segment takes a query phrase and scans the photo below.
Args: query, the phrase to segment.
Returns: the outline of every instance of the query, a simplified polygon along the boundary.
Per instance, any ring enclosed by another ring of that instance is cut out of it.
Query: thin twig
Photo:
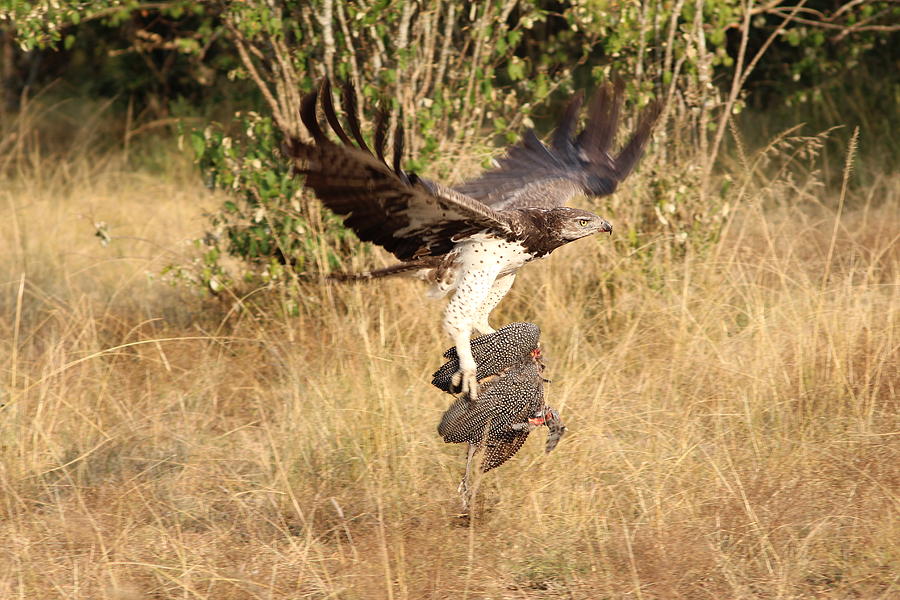
[[[279,127],[284,131],[290,131],[288,123],[282,114],[280,106],[272,94],[272,92],[259,73],[247,50],[246,41],[243,35],[231,22],[225,23],[233,37],[237,49],[242,62],[272,111],[275,120]]]
[[[837,9],[831,16],[828,20],[835,20],[845,12],[846,12],[858,5],[870,1],[868,0],[851,0]]]
[[[695,8],[694,37],[697,54],[697,77],[699,110],[698,133],[698,138],[701,156],[706,157],[708,149],[708,124],[710,117],[710,108],[707,97],[711,88],[711,70],[709,52],[706,47],[703,19],[703,5],[705,0],[695,0]]]
[[[708,186],[708,179],[727,125],[731,110],[740,92],[740,85],[743,66],[749,37],[753,4],[753,0],[749,0],[744,10],[744,17],[741,29],[741,39],[737,59],[735,63],[731,89],[719,121],[710,154],[703,159],[705,160],[701,191],[704,194]]]
[[[321,27],[322,37],[324,45],[324,60],[327,75],[329,79],[334,80],[334,69],[335,41],[333,31],[333,0],[323,0],[320,11],[315,15]]]
[[[344,11],[342,2],[338,2],[336,8],[336,12],[341,30],[344,37],[345,46],[349,55],[346,61],[349,63],[351,80],[354,88],[358,89],[360,85],[360,76],[358,64],[358,59],[353,38],[349,29]]]
[[[731,117],[734,104],[749,75],[777,36],[783,32],[786,25],[794,19],[797,12],[808,0],[801,0],[770,35],[747,66],[743,67],[749,33],[751,10],[753,0],[749,0],[742,29],[741,44],[732,82],[732,88],[721,115],[711,151],[707,159],[704,171],[702,188],[705,194],[713,164],[716,160],[728,121]]]
[[[790,22],[795,20],[793,16],[797,11],[801,9],[807,0],[802,0],[795,8],[794,12],[787,16],[769,36],[760,48],[743,73],[740,83],[741,89],[745,84],[747,79],[759,61],[777,37],[784,31],[784,27]]]
[[[455,21],[455,14],[456,6],[454,2],[449,2],[447,6],[447,13],[445,19],[443,34],[443,43],[435,77],[435,87],[442,86],[444,82],[444,77],[449,61],[450,48],[453,36],[453,32]]]
[[[440,0],[437,0],[436,5],[433,11],[429,11],[423,14],[423,22],[422,26],[425,35],[425,39],[422,49],[420,60],[422,64],[424,71],[420,84],[415,97],[417,102],[425,98],[431,85],[435,65],[434,54],[435,52],[437,23],[441,9]]]
[[[472,126],[477,126],[480,111],[478,107],[472,106],[472,96],[476,82],[478,69],[481,67],[480,58],[487,42],[487,38],[486,34],[488,26],[491,21],[492,5],[486,2],[479,22],[474,50],[471,59],[471,66],[469,72],[468,83],[463,99],[463,103],[466,108],[464,113],[468,116],[465,127],[462,128],[464,132]]]
[[[301,105],[300,88],[297,74],[290,57],[290,51],[281,37],[271,35],[270,42],[280,69],[282,78],[284,82],[284,92],[279,96],[282,103],[283,114],[287,116],[290,123],[292,135],[299,136],[301,129],[299,119],[299,110]]]

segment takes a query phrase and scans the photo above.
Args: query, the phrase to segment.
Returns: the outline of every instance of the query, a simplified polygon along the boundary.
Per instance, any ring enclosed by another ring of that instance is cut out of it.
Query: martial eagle
[[[517,270],[529,261],[545,256],[558,247],[591,234],[612,231],[610,223],[591,212],[563,206],[579,193],[593,197],[609,195],[637,164],[660,109],[653,103],[641,113],[634,133],[618,153],[611,156],[623,95],[623,84],[602,86],[590,103],[585,129],[575,134],[583,97],[579,92],[568,105],[547,147],[529,128],[522,142],[508,149],[496,168],[454,189],[401,169],[403,130],[395,131],[392,166],[383,158],[387,127],[382,117],[376,125],[373,156],[362,136],[353,89],[344,85],[342,100],[349,136],[336,114],[329,82],[324,80],[320,88],[303,97],[300,117],[313,139],[313,144],[292,137],[285,147],[306,183],[330,210],[345,217],[344,224],[362,239],[382,246],[403,262],[395,266],[355,276],[359,279],[427,269],[435,296],[456,289],[445,310],[443,326],[454,340],[459,358],[459,369],[452,384],[463,394],[477,400],[476,365],[469,342],[474,330],[483,335],[494,332],[488,321],[489,314],[510,289]],[[335,143],[325,134],[316,114],[319,97],[327,124],[341,142]]]

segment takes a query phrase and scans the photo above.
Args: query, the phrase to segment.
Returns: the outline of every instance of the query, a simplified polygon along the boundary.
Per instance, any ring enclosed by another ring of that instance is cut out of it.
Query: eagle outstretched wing
[[[580,133],[575,132],[583,99],[581,91],[570,101],[547,146],[539,140],[532,129],[526,131],[521,142],[507,150],[507,155],[498,160],[498,167],[456,187],[458,191],[499,210],[529,207],[550,207],[563,206],[579,192],[594,196],[604,196],[613,193],[618,184],[635,168],[662,107],[657,103],[652,103],[642,111],[635,129],[629,140],[615,156],[610,155],[616,132],[624,94],[624,84],[618,79],[613,86],[605,85],[595,94],[589,105],[586,125]]]
[[[396,131],[392,168],[384,159],[386,128],[383,116],[376,125],[374,140],[375,156],[368,148],[361,133],[352,88],[344,87],[342,99],[348,125],[355,145],[343,128],[334,109],[329,82],[325,79],[320,90],[311,92],[302,100],[301,119],[315,141],[311,145],[296,138],[288,140],[285,151],[296,163],[298,171],[306,175],[305,183],[330,210],[345,217],[344,224],[355,232],[360,239],[378,244],[402,260],[446,254],[454,247],[455,239],[487,230],[503,235],[511,234],[512,223],[509,217],[462,193],[434,182],[425,181],[402,170],[399,165],[402,154],[402,130]],[[319,95],[327,123],[342,143],[335,143],[325,134],[317,118],[316,111]]]

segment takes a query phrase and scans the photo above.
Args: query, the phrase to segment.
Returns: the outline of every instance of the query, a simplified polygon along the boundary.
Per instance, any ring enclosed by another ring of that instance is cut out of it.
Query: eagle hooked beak
[[[599,231],[607,233],[611,235],[612,231],[612,226],[609,222],[604,219],[601,219],[601,222]]]

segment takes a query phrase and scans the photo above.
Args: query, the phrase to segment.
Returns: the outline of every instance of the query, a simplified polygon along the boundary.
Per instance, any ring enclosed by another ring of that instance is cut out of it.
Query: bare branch
[[[712,88],[711,63],[710,54],[706,47],[706,41],[703,20],[703,6],[704,0],[695,0],[694,36],[697,53],[696,63],[697,67],[698,102],[699,106],[698,140],[701,154],[704,158],[708,157],[708,124],[710,117],[711,103],[707,102],[708,96]]]
[[[685,0],[677,0],[677,1],[670,15],[667,39],[665,45],[665,50],[663,62],[663,72],[667,72],[671,70],[675,36],[677,29],[679,15],[681,14]]]
[[[480,59],[487,42],[487,28],[492,19],[491,3],[485,3],[481,17],[479,21],[474,50],[471,59],[471,67],[469,71],[468,83],[463,100],[464,105],[468,107],[466,113],[468,116],[467,125],[477,124],[478,120],[476,107],[471,106],[472,95],[476,81],[476,73],[481,66]]]
[[[856,6],[865,3],[870,0],[851,0],[836,10],[831,16],[829,20],[833,20],[836,19],[844,13],[847,12]]]
[[[720,118],[711,152],[705,171],[703,185],[705,190],[712,165],[717,156],[735,102],[748,77],[774,40],[783,32],[786,25],[796,19],[796,14],[808,0],[801,0],[770,35],[747,66],[743,67],[743,63],[749,31],[751,11],[749,4],[742,28],[742,39],[738,58],[735,64],[735,71],[732,83],[732,88]]]
[[[455,21],[456,4],[450,1],[447,6],[447,11],[444,24],[443,43],[435,77],[435,85],[441,85],[444,81],[445,74],[449,61],[450,47],[452,40]]]
[[[853,25],[849,25],[837,24],[820,20],[816,20],[799,17],[794,17],[790,20],[794,22],[817,27],[845,32],[843,35],[850,33],[864,31],[872,31],[891,32],[900,30],[900,25],[863,25],[883,15],[889,11],[885,10],[878,13]],[[793,13],[797,12],[793,10],[789,12],[785,9],[779,7],[771,10],[770,13],[779,16],[786,16]]]
[[[300,89],[297,74],[291,59],[291,54],[282,37],[278,36],[272,36],[271,43],[281,74],[281,79],[284,84],[284,91],[278,95],[282,103],[282,113],[290,123],[292,135],[299,135],[301,129],[299,118],[299,111],[301,104]]]
[[[316,17],[322,29],[322,37],[324,45],[324,59],[327,76],[334,81],[334,67],[335,41],[333,31],[333,0],[324,0],[320,11]]]
[[[744,86],[750,74],[769,47],[779,35],[783,33],[786,25],[795,19],[796,12],[801,9],[806,0],[802,0],[795,8],[796,10],[786,16],[776,29],[772,32],[758,51],[746,69],[745,69],[740,81],[740,88]]]
[[[701,192],[705,193],[708,184],[709,176],[728,122],[733,105],[739,95],[741,87],[740,85],[744,60],[748,43],[751,23],[753,0],[748,0],[744,10],[744,17],[741,29],[741,39],[737,59],[735,63],[731,89],[719,121],[714,139],[711,153],[705,159],[704,171]]]
[[[888,25],[877,24],[875,25],[866,25],[886,15],[890,12],[887,8],[883,10],[871,16],[856,23],[849,25],[845,30],[834,36],[830,40],[834,42],[839,42],[845,37],[854,33],[866,31],[889,32],[900,31],[900,24]]]
[[[290,131],[290,126],[287,120],[282,113],[280,105],[273,95],[268,85],[261,76],[247,50],[247,43],[242,33],[235,27],[233,23],[226,22],[226,26],[232,34],[235,44],[242,62],[272,111],[275,120],[279,127],[284,131]]]
[[[434,59],[436,40],[436,26],[441,11],[440,0],[438,0],[434,9],[423,14],[423,20],[422,27],[425,37],[424,43],[422,46],[420,63],[424,71],[416,96],[417,101],[423,99],[431,86],[435,63]]]
[[[833,42],[839,42],[849,35],[856,33],[869,31],[888,33],[900,31],[900,24],[886,23],[872,23],[889,14],[890,10],[885,9],[852,24],[842,23],[837,22],[839,18],[858,6],[872,2],[872,0],[851,0],[830,14],[811,8],[803,6],[779,6],[781,0],[771,0],[765,4],[753,9],[750,14],[768,14],[783,17],[791,16],[790,21],[800,24],[838,32],[829,39]],[[731,23],[725,27],[726,29],[738,27],[739,23]],[[888,0],[893,4],[897,0]]]
[[[349,29],[343,7],[343,3],[339,2],[336,7],[336,12],[341,30],[344,37],[346,47],[349,54],[348,62],[349,62],[351,80],[354,88],[360,88],[360,76],[358,64],[358,59],[355,46],[353,39],[354,38]]]

